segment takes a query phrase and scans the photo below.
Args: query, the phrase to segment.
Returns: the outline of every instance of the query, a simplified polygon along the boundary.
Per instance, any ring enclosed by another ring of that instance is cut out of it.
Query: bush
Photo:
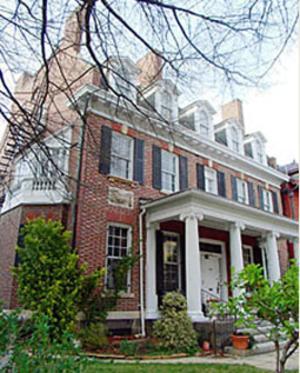
[[[139,349],[139,346],[137,342],[135,341],[122,340],[120,343],[120,353],[125,355],[128,356],[132,356],[136,355]]]
[[[197,347],[197,337],[191,321],[187,314],[187,306],[185,298],[182,294],[175,292],[170,292],[165,295],[163,299],[161,312],[162,314],[162,318],[154,323],[154,336],[159,339],[161,347],[177,352],[183,352],[192,353],[196,351]]]
[[[85,327],[82,328],[79,333],[79,338],[81,342],[82,346],[82,347],[93,350],[104,347],[108,346],[107,332],[107,328],[106,327],[103,323],[99,322],[95,322],[89,324]]]
[[[70,232],[64,231],[63,225],[57,221],[46,221],[43,219],[36,219],[27,223],[21,231],[24,238],[24,247],[16,248],[20,258],[20,264],[14,271],[17,277],[19,299],[23,306],[40,315],[46,315],[50,329],[49,334],[52,338],[56,339],[60,337],[63,333],[72,331],[76,314],[77,313],[76,302],[79,295],[82,281],[82,270],[78,265],[78,256],[70,246]]]

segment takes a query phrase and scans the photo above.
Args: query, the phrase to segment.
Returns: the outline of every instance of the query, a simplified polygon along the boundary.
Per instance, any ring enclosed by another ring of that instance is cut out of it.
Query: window
[[[269,212],[273,212],[273,207],[272,196],[271,192],[264,189],[263,192],[263,208],[264,210]]]
[[[181,290],[180,261],[180,255],[179,236],[175,234],[169,233],[164,233],[163,244],[163,265],[164,277],[163,275],[164,281],[164,291],[168,292],[171,291],[176,291]]]
[[[161,114],[163,118],[164,119],[168,121],[171,120],[172,116],[172,98],[171,94],[166,91],[164,91],[161,96]]]
[[[161,185],[163,191],[172,192],[176,192],[179,188],[179,183],[178,178],[179,174],[178,169],[178,157],[175,155],[169,152],[162,150],[161,155],[161,165],[162,181]]]
[[[253,158],[253,154],[252,143],[248,143],[244,145],[245,156],[246,154],[249,157]]]
[[[264,154],[263,147],[260,141],[256,141],[256,150],[257,158],[258,162],[263,163],[264,163]]]
[[[133,153],[133,139],[127,136],[120,134],[116,132],[112,132],[111,156],[111,172],[110,170],[111,175],[127,179],[132,179],[132,173],[133,165],[132,167]]]
[[[207,167],[205,167],[205,191],[210,193],[217,194],[217,174],[215,170],[211,168]]]
[[[239,152],[239,133],[237,128],[236,127],[232,127],[231,129],[232,145],[232,149],[237,152]]]
[[[243,258],[244,266],[246,266],[253,263],[253,248],[250,246],[243,246]]]
[[[237,180],[237,201],[241,203],[247,204],[249,203],[248,196],[248,191],[247,184],[245,181],[238,179]]]
[[[134,87],[132,82],[133,78],[129,71],[124,66],[120,66],[117,70],[117,71],[114,75],[114,79],[116,90],[118,93],[124,95],[127,99],[132,99],[134,95]]]
[[[201,111],[199,115],[200,129],[200,134],[203,135],[208,136],[209,134],[209,119],[207,113],[205,111]]]
[[[115,285],[114,281],[115,271],[119,262],[123,257],[127,256],[130,246],[131,242],[131,235],[130,228],[128,227],[113,225],[108,226],[107,248],[106,267],[107,271],[106,276],[106,287],[109,289],[113,289]],[[124,279],[124,289],[129,290],[130,284],[130,272],[128,272],[127,278]]]

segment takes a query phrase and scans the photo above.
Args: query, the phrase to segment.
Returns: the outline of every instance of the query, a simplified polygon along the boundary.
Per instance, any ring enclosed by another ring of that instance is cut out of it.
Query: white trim
[[[131,247],[132,249],[132,226],[130,225],[125,224],[121,223],[108,221],[106,227],[106,237],[105,258],[105,269],[108,269],[107,268],[108,252],[108,248],[109,228],[110,226],[124,228],[128,229],[127,236],[127,256]],[[129,270],[127,276],[127,291],[122,292],[121,298],[132,298],[131,287],[131,280],[132,272],[133,271]],[[107,278],[107,270],[106,271],[105,276],[104,282],[105,280],[105,286],[106,288]]]
[[[242,244],[242,250],[244,250],[245,249],[250,251],[250,264],[253,264],[254,262],[253,247],[254,246]],[[243,261],[244,262],[244,266],[245,266],[245,262]]]
[[[140,317],[140,312],[138,311],[112,311],[108,312],[107,320],[124,320],[139,319]]]
[[[145,116],[149,118],[151,122],[157,122],[156,129],[156,137],[166,142],[166,136],[170,136],[170,130],[172,130],[174,140],[176,145],[188,151],[206,158],[210,158],[220,164],[237,171],[241,171],[256,179],[266,181],[278,188],[283,181],[288,181],[288,176],[270,167],[257,163],[250,158],[232,151],[227,147],[214,141],[209,140],[203,137],[199,137],[197,133],[182,126],[174,124],[171,128],[162,122],[154,118],[152,113],[143,108],[140,109],[145,112]],[[105,110],[110,110],[108,103],[108,95],[99,88],[91,84],[87,84],[82,87],[75,93],[75,101],[85,99],[85,95],[92,94],[105,103]],[[113,114],[114,111],[112,107],[111,113],[104,112],[96,108],[89,107],[89,111],[105,118],[123,123],[132,128],[137,127],[126,119],[118,118]],[[145,117],[139,112],[127,104],[124,108],[127,114],[126,116],[131,115],[141,121],[138,130],[153,137],[153,131],[143,128]],[[110,99],[112,105],[117,105],[116,100]],[[66,106],[72,106],[73,102],[67,101]],[[119,109],[122,110],[122,103],[119,103]],[[161,135],[157,132],[163,132]],[[198,148],[204,148],[204,151]]]
[[[219,254],[221,257],[222,276],[221,297],[224,301],[228,299],[228,288],[226,285],[228,279],[227,264],[226,243],[223,241],[211,239],[201,238],[199,240],[199,244],[204,243],[212,244],[221,246],[221,254]],[[199,246],[200,254],[205,251],[200,251],[200,245]]]
[[[298,223],[291,219],[274,214],[266,212],[262,210],[214,195],[200,190],[192,189],[166,196],[144,205],[149,215],[149,222],[156,222],[170,219],[171,218],[179,218],[181,214],[188,210],[195,210],[200,209],[206,219],[229,223],[233,222],[240,221],[249,228],[262,233],[275,230],[279,232],[281,235],[291,239],[298,237]]]

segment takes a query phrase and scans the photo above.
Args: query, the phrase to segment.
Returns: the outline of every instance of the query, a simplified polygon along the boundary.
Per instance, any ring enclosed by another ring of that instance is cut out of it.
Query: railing
[[[208,289],[201,289],[201,297],[203,308],[203,312],[205,316],[212,316],[216,319],[219,320],[230,319],[233,317],[229,314],[222,313],[216,312],[218,311],[211,306],[211,305],[217,303],[222,303],[224,304],[228,302],[220,296],[207,290]]]
[[[56,190],[56,186],[57,180],[55,179],[44,178],[40,178],[38,179],[33,179],[32,184],[32,190],[36,191],[39,190]]]

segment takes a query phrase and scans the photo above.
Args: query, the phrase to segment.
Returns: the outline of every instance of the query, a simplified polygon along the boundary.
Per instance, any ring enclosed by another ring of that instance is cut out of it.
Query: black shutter
[[[188,188],[188,162],[187,158],[183,156],[179,156],[179,174],[180,186],[180,190],[184,190]]]
[[[181,280],[182,290],[181,288],[182,294],[186,296],[186,264],[185,245],[185,233],[183,233],[180,237],[180,241],[181,259]]]
[[[232,199],[236,201],[238,200],[237,187],[237,178],[235,176],[231,176],[231,180],[232,194]]]
[[[112,134],[112,129],[109,127],[103,125],[101,129],[101,139],[100,158],[99,169],[100,173],[104,174],[106,175],[110,173],[111,148]]]
[[[141,184],[145,183],[144,182],[144,141],[139,139],[134,139],[134,168],[133,179]]]
[[[254,264],[257,264],[263,266],[262,253],[262,249],[258,246],[254,246],[253,249],[253,258]]]
[[[157,230],[156,233],[156,290],[158,298],[158,302],[160,306],[162,299],[162,298],[164,294],[164,273],[163,252],[163,233],[159,230]]]
[[[153,188],[161,190],[161,149],[158,147],[154,145],[153,144],[152,153],[152,181],[153,179],[152,185],[153,183]]]
[[[278,198],[278,196],[276,192],[272,191],[271,191],[273,203],[273,210],[275,213],[279,213]]]
[[[247,182],[248,188],[249,204],[249,205],[254,207],[256,206],[255,195],[253,183],[249,182]]]
[[[217,171],[217,176],[218,190],[218,194],[223,197],[226,197],[226,191],[225,176],[224,172]]]
[[[205,179],[204,170],[204,166],[200,164],[198,164],[196,165],[197,177],[197,187],[198,189],[205,190]]]
[[[264,209],[264,203],[263,192],[263,188],[259,185],[258,184],[258,188],[259,202],[259,207],[262,209]]]

